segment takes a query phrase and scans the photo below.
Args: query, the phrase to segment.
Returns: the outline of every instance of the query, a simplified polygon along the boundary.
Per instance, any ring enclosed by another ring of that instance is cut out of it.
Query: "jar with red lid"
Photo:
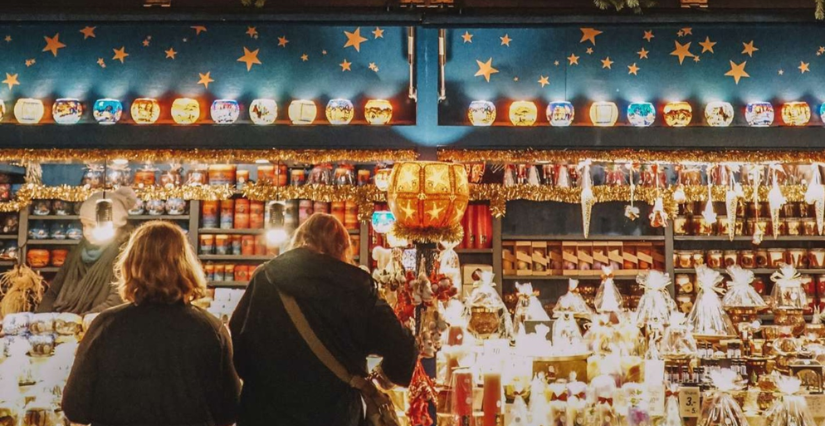
[[[28,265],[33,268],[40,268],[48,266],[50,261],[50,254],[49,250],[43,249],[29,249],[26,256]]]

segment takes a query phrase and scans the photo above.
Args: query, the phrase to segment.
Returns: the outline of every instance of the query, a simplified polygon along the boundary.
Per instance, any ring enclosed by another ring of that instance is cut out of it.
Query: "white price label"
[[[682,417],[689,418],[699,418],[701,409],[700,400],[701,396],[700,389],[696,387],[681,387],[679,390],[680,413]]]
[[[820,395],[806,395],[805,399],[811,414],[815,419],[825,418],[825,395],[818,394]]]
[[[650,413],[652,416],[663,417],[665,413],[665,391],[664,386],[660,385],[658,386],[654,386],[648,387],[648,392],[650,403]]]

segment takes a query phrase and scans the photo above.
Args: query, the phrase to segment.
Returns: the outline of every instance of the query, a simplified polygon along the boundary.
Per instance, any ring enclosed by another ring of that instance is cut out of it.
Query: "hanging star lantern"
[[[803,74],[807,72],[810,72],[809,65],[809,63],[806,63],[801,61],[800,64],[801,65],[797,68],[801,71],[801,74]]]
[[[603,69],[612,69],[612,67],[611,67],[614,62],[608,57],[604,58],[606,59],[601,60]]]
[[[587,41],[591,42],[592,45],[596,46],[596,37],[604,32],[597,30],[593,28],[579,28],[582,32],[582,37],[580,43],[586,42]]]
[[[50,37],[46,36],[44,38],[46,41],[46,45],[42,51],[43,52],[51,52],[55,58],[58,54],[58,50],[67,46],[59,41],[59,32],[54,37]]]
[[[646,49],[642,48],[641,50],[636,53],[639,55],[639,59],[648,59],[649,50],[648,52]]]
[[[190,28],[195,30],[196,32],[196,36],[198,36],[203,32],[207,32],[207,28],[204,26],[191,26]]]
[[[347,71],[351,71],[351,62],[348,62],[345,58],[344,61],[340,64],[338,65],[343,69],[341,70],[342,72]]]
[[[571,56],[567,58],[569,62],[569,65],[578,65],[578,61],[580,57],[576,55],[571,53]]]
[[[500,37],[501,43],[502,46],[506,46],[509,47],[512,40],[507,33],[502,37]]]
[[[474,36],[467,31],[465,31],[465,33],[461,36],[463,40],[463,43],[472,43],[472,37]]]
[[[6,73],[6,79],[2,81],[2,84],[6,84],[7,85],[9,90],[12,90],[15,85],[20,85],[20,83],[18,80],[18,74],[12,74]]]
[[[95,31],[97,27],[86,26],[86,27],[78,31],[84,35],[84,40],[88,39],[89,38],[96,38]]]
[[[702,52],[700,53],[703,53],[707,52],[714,53],[713,47],[718,43],[716,42],[712,42],[709,37],[706,37],[706,39],[704,42],[700,42],[699,45],[702,46]]]
[[[170,47],[169,49],[165,51],[166,57],[166,59],[170,59],[174,60],[177,53],[174,49]]]
[[[628,74],[637,75],[639,74],[637,74],[640,69],[641,68],[637,67],[636,63],[631,64],[633,65],[628,66],[629,72],[628,70]]]
[[[652,30],[648,30],[650,31],[644,31],[644,34],[643,39],[647,41],[647,42],[651,42],[652,38],[654,38],[655,37]]]
[[[211,71],[210,72],[202,73],[198,73],[200,78],[197,84],[201,84],[204,85],[205,89],[208,89],[209,84],[215,81],[210,77]]]
[[[308,54],[304,53],[305,54],[302,54],[300,58],[304,62],[308,61],[309,57],[308,59]]]
[[[250,25],[245,33],[247,35],[251,38],[255,38],[258,34],[256,27]]]
[[[540,78],[538,81],[538,82],[541,86],[543,88],[547,85],[549,85],[549,76],[540,76]]]
[[[119,60],[123,65],[125,58],[129,56],[129,54],[125,52],[125,47],[121,47],[120,49],[112,49],[114,53],[114,58],[113,56],[112,60]]]
[[[384,30],[378,27],[376,27],[372,32],[374,39],[383,38]]]
[[[726,76],[734,77],[735,83],[737,86],[741,78],[747,78],[751,76],[745,71],[745,67],[748,61],[744,61],[740,64],[736,64],[732,61],[730,61],[731,70],[724,74]]]
[[[669,54],[672,56],[677,56],[679,60],[679,64],[681,65],[686,57],[694,58],[695,55],[689,51],[691,43],[691,41],[683,45],[676,41],[675,42],[675,50]]]
[[[368,41],[368,39],[361,36],[360,31],[360,26],[354,32],[350,32],[344,31],[344,33],[347,39],[346,44],[345,42],[344,48],[350,47],[354,47],[357,52],[360,52],[360,48],[362,43]]]
[[[251,51],[245,47],[243,47],[244,52],[243,56],[237,59],[237,62],[244,62],[246,65],[248,73],[251,70],[252,66],[256,64],[261,65],[262,63],[257,56],[260,49],[258,49]]]
[[[284,49],[289,41],[286,37],[285,34],[284,36],[278,37],[278,47],[283,47]]]
[[[477,64],[479,68],[477,72],[473,75],[477,77],[482,75],[489,84],[491,75],[500,72],[496,69],[492,67],[492,58],[489,58],[487,62],[481,62],[480,60],[476,60]]]
[[[744,50],[740,53],[749,55],[749,57],[752,57],[754,52],[758,51],[759,49],[754,46],[754,41],[752,40],[748,43],[742,43],[744,47]]]

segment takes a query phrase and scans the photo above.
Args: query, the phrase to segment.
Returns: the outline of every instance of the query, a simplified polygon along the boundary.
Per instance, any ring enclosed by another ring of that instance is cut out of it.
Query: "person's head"
[[[328,255],[345,262],[351,263],[351,244],[349,234],[343,224],[332,215],[319,213],[316,213],[311,216],[296,230],[291,243],[291,248],[306,247],[316,252]]]
[[[111,200],[112,204],[112,214],[114,229],[117,230],[127,225],[128,211],[136,206],[138,202],[137,197],[132,189],[128,187],[121,187],[113,191],[105,191],[106,198]],[[103,191],[95,193],[82,203],[79,214],[81,223],[83,227],[84,238],[96,244],[105,243],[105,241],[95,241],[93,230],[97,224],[96,221],[96,205],[97,201],[103,198]]]
[[[152,221],[144,224],[134,231],[115,265],[115,274],[121,297],[126,301],[141,304],[145,302],[152,303],[172,304],[180,302],[188,303],[205,295],[206,289],[205,277],[199,262],[180,227],[172,223],[160,221]]]

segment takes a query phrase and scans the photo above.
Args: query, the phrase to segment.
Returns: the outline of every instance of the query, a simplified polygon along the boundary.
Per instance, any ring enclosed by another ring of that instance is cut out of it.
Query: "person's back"
[[[370,354],[383,355],[382,369],[389,379],[400,385],[408,385],[417,357],[414,340],[408,331],[402,327],[389,306],[378,297],[370,275],[358,268],[314,249],[304,247],[288,251],[259,269],[253,278],[230,323],[236,350],[235,364],[244,383],[238,426],[270,425],[289,426],[357,426],[362,418],[362,405],[358,392],[341,381],[320,362],[300,335],[283,307],[279,291],[295,298],[310,326],[333,355],[353,374],[366,374],[365,357]]]

